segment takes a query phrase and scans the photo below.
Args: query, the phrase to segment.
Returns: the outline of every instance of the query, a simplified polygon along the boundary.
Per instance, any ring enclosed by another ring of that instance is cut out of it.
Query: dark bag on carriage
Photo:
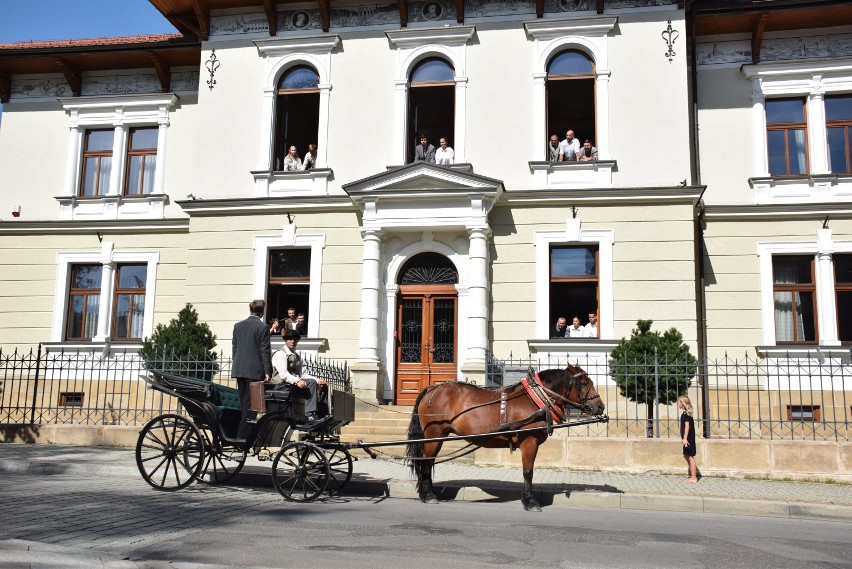
[[[260,413],[266,413],[266,407],[265,394],[268,383],[261,381],[256,382],[251,382],[249,391],[250,397],[250,409],[255,412]]]

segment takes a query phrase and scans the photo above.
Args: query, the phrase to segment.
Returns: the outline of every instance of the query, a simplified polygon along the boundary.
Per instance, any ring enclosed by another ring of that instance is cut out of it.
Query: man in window
[[[272,372],[269,327],[262,320],[265,310],[265,301],[261,299],[251,301],[249,306],[250,316],[244,320],[234,325],[232,337],[232,363],[231,376],[237,380],[239,397],[241,408],[241,415],[237,435],[238,439],[246,439],[249,433],[249,421],[254,420],[255,414],[250,408],[250,382],[262,381],[269,382]]]
[[[287,317],[284,321],[284,330],[290,329],[292,330],[296,329],[297,325],[297,318],[295,308],[291,307],[287,309]]]
[[[559,161],[573,161],[577,160],[580,150],[580,144],[579,139],[575,138],[574,131],[569,129],[566,133],[566,139],[560,142],[559,149]]]
[[[597,338],[598,334],[597,317],[596,312],[589,312],[588,315],[589,321],[584,328],[588,337]]]
[[[572,325],[568,329],[566,336],[574,338],[579,337],[586,337],[586,332],[585,328],[581,325],[581,321],[579,317],[575,316],[572,321]]]
[[[554,326],[551,331],[551,338],[560,338],[566,336],[567,328],[567,321],[565,317],[559,316]]]
[[[598,151],[596,147],[593,147],[591,142],[588,138],[584,142],[583,148],[580,150],[579,159],[581,161],[593,161],[597,160],[598,156]]]
[[[448,146],[447,138],[441,137],[439,141],[440,146],[435,153],[435,163],[442,165],[450,165],[454,163],[454,152],[452,148]]]
[[[299,354],[294,351],[301,336],[296,330],[286,329],[282,336],[285,346],[280,350],[276,351],[272,358],[272,364],[285,384],[289,384],[299,389],[308,390],[310,397],[305,404],[305,426],[310,427],[316,426],[326,419],[317,417],[317,398],[318,386],[326,386],[326,380],[312,377],[304,372]]]
[[[436,150],[434,146],[430,144],[428,138],[425,134],[421,134],[420,139],[420,144],[415,147],[415,155],[414,162],[425,162],[434,164],[436,161],[435,156]]]
[[[550,142],[548,146],[548,155],[547,159],[551,162],[555,162],[559,160],[560,146],[560,142],[556,134],[552,134],[550,138]]]

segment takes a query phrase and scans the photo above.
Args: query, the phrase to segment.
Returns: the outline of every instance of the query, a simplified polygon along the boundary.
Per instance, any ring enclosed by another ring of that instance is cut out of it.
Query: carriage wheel
[[[206,453],[201,471],[198,476],[199,482],[212,485],[223,484],[237,475],[241,470],[245,462],[247,454],[246,450],[235,446],[224,446],[221,440],[208,430],[204,430]]]
[[[298,502],[310,502],[316,499],[327,487],[329,480],[329,465],[323,450],[313,443],[299,441],[290,443],[281,449],[274,459],[272,467],[273,481],[276,488],[286,500]]]
[[[324,446],[329,467],[329,479],[327,489],[328,493],[337,493],[341,492],[351,478],[353,471],[353,459],[351,453],[343,446]]]
[[[155,489],[165,491],[174,491],[185,487],[195,480],[201,469],[205,451],[204,438],[196,426],[186,418],[175,414],[166,414],[158,417],[148,422],[141,431],[136,445],[136,462],[142,477]]]

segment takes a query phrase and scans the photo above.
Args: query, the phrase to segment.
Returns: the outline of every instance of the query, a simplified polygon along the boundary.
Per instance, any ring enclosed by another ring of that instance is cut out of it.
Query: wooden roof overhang
[[[94,40],[77,40],[30,42],[0,45],[0,102],[8,103],[11,92],[11,76],[19,74],[50,74],[60,72],[64,75],[73,95],[80,96],[83,72],[129,69],[154,69],[159,79],[163,93],[170,90],[171,68],[183,66],[199,67],[200,63],[201,47],[199,40],[173,35],[159,36],[141,36],[129,38],[110,38]]]
[[[688,8],[695,23],[695,36],[701,36],[746,33],[751,34],[753,63],[758,63],[764,34],[770,32],[843,26],[852,24],[852,3],[848,0],[693,0]]]

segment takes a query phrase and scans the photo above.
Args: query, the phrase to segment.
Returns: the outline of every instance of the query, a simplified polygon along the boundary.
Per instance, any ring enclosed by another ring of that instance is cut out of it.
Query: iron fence
[[[0,347],[0,424],[56,424],[140,425],[160,414],[180,411],[180,403],[174,398],[150,388],[143,378],[150,370],[159,370],[208,380],[231,387],[236,387],[236,381],[230,377],[231,359],[223,356],[209,357],[178,356],[172,353],[161,353],[147,361],[134,350],[109,349],[105,351],[73,350],[48,351],[40,347],[26,351],[4,352]],[[302,354],[303,366],[310,375],[325,378],[334,389],[352,393],[348,364]]]
[[[694,364],[694,373],[684,373],[688,363],[669,359],[667,354],[649,354],[645,361],[613,362],[605,354],[587,353],[557,358],[528,356],[499,359],[489,353],[486,378],[491,386],[508,385],[521,380],[531,367],[534,371],[578,365],[588,373],[605,404],[609,422],[569,429],[572,436],[679,437],[680,413],[677,408],[676,397],[681,394],[690,396],[696,428],[705,438],[852,441],[852,362],[847,358],[803,358],[788,354],[760,360],[745,356],[741,359],[726,357]],[[614,375],[621,375],[623,387],[616,382]]]

